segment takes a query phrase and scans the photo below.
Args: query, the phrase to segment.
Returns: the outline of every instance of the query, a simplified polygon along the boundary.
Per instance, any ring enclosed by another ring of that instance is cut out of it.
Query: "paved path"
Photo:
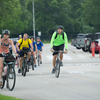
[[[55,78],[55,77],[56,76],[51,74],[52,66],[52,55],[50,51],[50,47],[47,43],[44,47],[43,54],[42,52],[43,58],[43,64],[39,67],[35,69],[35,71],[30,70],[26,77],[24,77],[17,73],[17,67],[16,70],[17,79],[16,81],[16,85],[15,89],[11,92],[9,91],[5,88],[2,90],[0,90],[0,94],[11,96],[28,100],[100,100],[100,60],[99,55],[96,55],[96,57],[94,59],[89,52],[83,52],[82,50],[78,50],[74,47],[69,44],[69,50],[67,55],[65,54],[63,59],[64,65],[61,69],[61,73],[59,79]]]

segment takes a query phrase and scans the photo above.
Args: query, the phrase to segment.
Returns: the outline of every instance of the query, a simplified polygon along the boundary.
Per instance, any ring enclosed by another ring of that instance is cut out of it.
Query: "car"
[[[19,39],[20,38],[10,38],[14,43],[15,46],[16,44]]]
[[[94,46],[95,50],[95,53],[98,54],[99,53],[100,45],[100,39],[98,39],[94,41],[95,47]],[[90,47],[91,53],[92,51],[92,43]]]
[[[85,42],[86,44],[88,34],[84,34],[80,33],[82,34],[78,34],[76,40],[76,47],[77,49],[81,49],[81,47],[83,51],[85,51],[84,47],[85,49]]]
[[[98,48],[97,45],[98,45],[98,41],[100,38],[100,32],[96,32],[98,33],[90,34],[89,34],[87,38],[86,45],[87,50],[91,53],[91,45],[93,42],[94,41],[97,48]]]

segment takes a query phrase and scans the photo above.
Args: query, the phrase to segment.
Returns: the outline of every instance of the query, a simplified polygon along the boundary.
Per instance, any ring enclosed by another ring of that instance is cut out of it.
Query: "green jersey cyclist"
[[[53,52],[55,51],[59,51],[59,50],[63,51],[64,49],[64,43],[65,45],[65,49],[64,53],[67,53],[68,47],[68,41],[66,33],[62,30],[65,28],[61,25],[60,25],[57,27],[57,31],[53,33],[51,40],[51,50],[53,53],[53,65],[52,74],[56,73],[55,72],[55,67],[56,59],[58,52]],[[60,66],[63,66],[62,59],[63,61],[63,53],[60,53]]]

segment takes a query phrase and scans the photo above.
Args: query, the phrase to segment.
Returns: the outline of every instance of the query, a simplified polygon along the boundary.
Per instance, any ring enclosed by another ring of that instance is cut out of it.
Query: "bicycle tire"
[[[56,61],[56,64],[55,69],[56,67],[55,74],[56,78],[58,78],[60,74],[60,61]]]
[[[7,73],[7,89],[8,87],[9,91],[12,91],[14,89],[16,81],[16,75],[15,70],[13,66],[11,67],[12,66],[7,66],[9,67]],[[10,79],[14,79],[12,86],[11,87]],[[13,77],[10,77],[10,73],[11,75]]]
[[[32,70],[34,70],[34,58],[35,57],[31,56],[31,60]]]
[[[27,72],[29,72],[29,64],[27,64]]]
[[[27,68],[27,59],[24,59],[23,62],[23,76],[25,77],[26,76]]]
[[[40,66],[40,58],[38,54],[38,66]]]
[[[2,76],[3,81],[3,85],[1,86],[0,87],[2,89],[3,89],[5,84],[6,76]]]

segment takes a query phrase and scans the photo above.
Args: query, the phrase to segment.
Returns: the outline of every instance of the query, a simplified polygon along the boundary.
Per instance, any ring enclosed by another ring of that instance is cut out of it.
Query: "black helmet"
[[[35,39],[40,39],[40,37],[38,37]]]
[[[63,31],[64,27],[61,25],[60,25],[56,28],[58,29],[62,29]]]
[[[30,37],[31,40],[33,38],[34,40],[34,37]]]
[[[3,35],[6,34],[10,35],[10,31],[8,30],[4,30],[3,33]]]

